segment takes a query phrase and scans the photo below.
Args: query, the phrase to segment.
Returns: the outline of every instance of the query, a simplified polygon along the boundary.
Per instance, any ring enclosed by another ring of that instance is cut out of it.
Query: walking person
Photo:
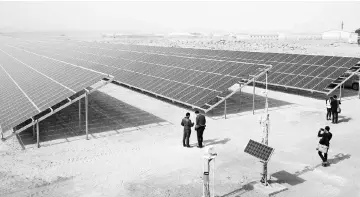
[[[186,147],[190,147],[189,143],[189,139],[191,134],[191,127],[195,126],[194,125],[190,119],[190,114],[191,113],[187,112],[185,117],[182,119],[181,124],[184,128],[183,133],[183,146]]]
[[[338,122],[338,113],[342,112],[341,111],[340,106],[341,103],[338,99],[337,101],[337,96],[335,95],[334,94],[333,99],[330,104],[331,106],[332,118],[332,122],[333,124],[337,124]]]
[[[334,98],[330,97],[326,99],[326,110],[327,108],[326,120],[331,120],[331,112],[332,114],[331,109],[331,102],[333,99]]]
[[[197,110],[195,111],[196,117],[196,122],[195,129],[197,132],[198,148],[202,148],[203,146],[203,135],[206,125],[206,119],[204,115],[199,113],[199,111]]]
[[[321,137],[317,150],[318,150],[318,153],[323,162],[322,163],[323,166],[325,166],[329,164],[327,160],[328,156],[328,153],[330,141],[332,137],[332,133],[330,133],[330,127],[328,126],[326,126],[325,129],[321,128],[318,132],[318,137]]]

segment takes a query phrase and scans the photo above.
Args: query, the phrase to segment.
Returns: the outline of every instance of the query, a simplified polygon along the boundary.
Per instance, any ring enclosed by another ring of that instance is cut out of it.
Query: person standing
[[[317,148],[318,152],[319,155],[323,162],[322,165],[325,166],[329,163],[327,161],[328,155],[328,153],[330,141],[332,138],[332,133],[330,133],[330,127],[328,126],[326,126],[325,129],[321,128],[318,132],[318,137],[322,137],[321,138],[319,142],[319,147]],[[323,154],[324,152],[324,156]]]
[[[332,114],[331,107],[331,102],[333,99],[334,98],[330,97],[326,99],[326,110],[327,108],[326,120],[331,120],[331,112]]]
[[[339,108],[340,109],[339,105],[342,103],[338,100],[337,101],[337,96],[335,95],[334,94],[333,99],[330,104],[331,104],[332,118],[332,123],[337,124],[338,122],[338,113],[340,112]]]
[[[189,139],[191,134],[191,127],[195,126],[194,125],[190,119],[190,114],[191,113],[187,112],[185,117],[182,119],[181,124],[184,128],[183,133],[183,146],[186,147],[190,147],[189,143]]]
[[[195,129],[197,132],[198,148],[202,148],[203,146],[203,135],[206,125],[206,119],[204,115],[199,113],[199,111],[197,110],[195,111],[196,117],[196,124]]]

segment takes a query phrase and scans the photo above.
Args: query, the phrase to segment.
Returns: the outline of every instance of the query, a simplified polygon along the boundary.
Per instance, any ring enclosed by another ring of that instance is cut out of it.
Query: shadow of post
[[[204,146],[208,146],[218,144],[225,144],[231,140],[230,138],[225,138],[221,140],[217,139],[213,139],[205,140],[202,142],[206,145]]]
[[[229,197],[233,195],[237,195],[235,196],[238,197],[243,194],[254,189],[254,186],[253,185],[257,183],[257,181],[254,181],[250,182],[242,186],[242,187],[231,192],[223,195],[222,196],[218,196],[218,195],[214,197]]]

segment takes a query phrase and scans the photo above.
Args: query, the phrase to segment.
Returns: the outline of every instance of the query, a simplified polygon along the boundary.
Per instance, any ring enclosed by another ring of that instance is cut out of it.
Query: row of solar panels
[[[0,123],[2,131],[6,131],[34,116],[65,99],[73,95],[87,87],[92,85],[104,78],[106,75],[84,69],[44,57],[25,52],[21,50],[1,44],[0,49],[0,109]]]
[[[96,51],[91,50],[91,48],[77,47],[62,47],[60,46],[39,44],[35,45],[30,43],[21,45],[24,49],[50,57],[75,64],[84,66],[114,75],[116,80],[122,83],[181,103],[205,110],[218,103],[217,96],[223,97],[229,94],[228,88],[239,81],[249,78],[249,75],[257,75],[261,73],[261,69],[268,68],[264,65],[242,64],[237,64],[232,67],[237,69],[225,72],[228,62],[212,60],[216,66],[212,69],[217,72],[204,71],[209,68],[206,64],[198,64],[191,58],[186,58],[187,62],[183,60],[173,62],[173,64],[158,64],[151,61],[147,61],[142,54],[129,52],[115,54],[103,49]],[[200,66],[195,69],[190,69],[184,65],[195,65]],[[155,61],[158,55],[154,54],[155,58],[151,58]],[[227,74],[232,73],[232,75]]]
[[[273,67],[267,81],[271,85],[319,92],[324,93],[330,93],[333,89],[335,81],[339,81],[346,71],[352,68],[357,68],[360,58],[329,56],[322,56],[293,54],[271,53],[236,51],[228,51],[184,48],[158,47],[150,46],[113,44],[103,43],[94,43],[82,42],[80,43],[71,43],[75,45],[85,46],[87,51],[95,54],[100,53],[110,54],[113,56],[121,55],[133,59],[139,58],[147,62],[157,63],[166,65],[173,64],[177,61],[181,62],[189,68],[205,67],[205,71],[212,71],[212,63],[210,59],[223,60],[228,60],[254,64],[271,64]],[[219,69],[229,70],[237,64],[229,62],[224,67]],[[265,75],[256,80],[260,83],[265,83]],[[183,60],[190,59],[192,56],[193,62],[188,63]]]

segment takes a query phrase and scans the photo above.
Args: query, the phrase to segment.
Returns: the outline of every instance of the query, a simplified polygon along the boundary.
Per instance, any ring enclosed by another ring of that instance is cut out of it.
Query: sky
[[[137,1],[127,2],[87,2],[83,1],[77,2],[0,2],[0,30],[41,31],[90,31],[148,33],[191,32],[202,32],[207,33],[211,32],[256,33],[318,33],[331,30],[340,30],[342,21],[344,21],[344,30],[353,31],[360,27],[360,1],[346,2],[342,1],[334,2],[322,1],[318,2],[306,1],[299,2],[291,1],[248,1],[231,2],[201,1],[172,1],[166,2],[162,1],[154,2],[149,1],[141,2]]]

